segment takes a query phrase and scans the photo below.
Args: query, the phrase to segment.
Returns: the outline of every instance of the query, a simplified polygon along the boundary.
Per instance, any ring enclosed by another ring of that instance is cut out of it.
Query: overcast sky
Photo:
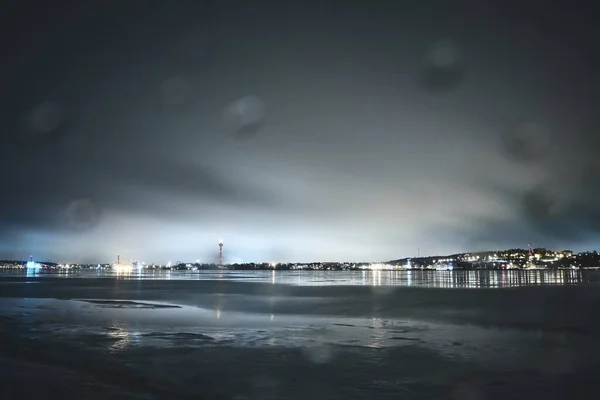
[[[224,240],[225,261],[387,260],[409,256],[535,245],[579,250],[596,248],[600,226],[597,144],[599,83],[596,18],[589,9],[549,7],[545,1],[416,1],[279,1],[193,1],[49,2],[53,6],[37,7],[14,1],[3,15],[5,60],[0,68],[2,171],[0,175],[0,258],[21,259],[32,254],[36,259],[75,262],[112,262],[118,253],[123,258],[150,262],[216,260],[218,239]]]

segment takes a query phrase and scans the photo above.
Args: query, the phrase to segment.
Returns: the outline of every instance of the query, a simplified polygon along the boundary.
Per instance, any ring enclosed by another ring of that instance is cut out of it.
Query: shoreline
[[[342,268],[321,269],[316,268],[236,268],[225,266],[221,268],[185,269],[153,268],[148,268],[132,269],[132,272],[136,271],[153,272],[201,272],[234,271],[265,271],[288,272],[301,272],[305,271],[316,272],[359,272],[363,271],[368,272],[386,271],[401,272],[405,271],[436,272],[469,272],[492,271],[518,272],[535,271],[599,271],[600,267],[572,268],[573,267],[541,268],[455,268],[451,269],[419,268],[350,268],[346,269]],[[96,271],[117,271],[111,268],[72,268],[68,269],[54,268],[41,268],[33,270],[26,268],[4,268],[0,267],[0,271],[14,271],[40,273],[47,272],[74,271],[85,271],[89,272]]]

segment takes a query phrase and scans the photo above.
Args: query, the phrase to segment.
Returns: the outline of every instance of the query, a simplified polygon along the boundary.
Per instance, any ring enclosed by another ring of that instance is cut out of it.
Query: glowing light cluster
[[[29,269],[42,269],[41,264],[37,263],[33,261],[28,261],[26,265],[26,268]]]
[[[132,271],[133,269],[133,265],[129,264],[114,264],[113,267],[114,271],[118,273],[127,273]]]

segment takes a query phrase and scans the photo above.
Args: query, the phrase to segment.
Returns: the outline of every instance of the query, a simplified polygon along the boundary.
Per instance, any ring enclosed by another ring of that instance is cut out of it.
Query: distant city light
[[[132,271],[133,269],[133,265],[129,264],[114,264],[113,267],[114,271],[118,273],[127,273]]]

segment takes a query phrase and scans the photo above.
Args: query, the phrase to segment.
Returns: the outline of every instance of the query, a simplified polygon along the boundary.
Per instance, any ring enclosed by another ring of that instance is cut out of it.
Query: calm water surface
[[[378,399],[417,398],[474,400],[516,398],[575,399],[594,398],[600,390],[596,377],[600,372],[599,274],[590,271],[240,271],[217,270],[192,272],[158,271],[120,275],[105,271],[46,273],[4,271],[0,273],[0,336],[4,345],[0,357],[1,372],[15,384],[0,388],[2,398],[36,398],[50,391],[66,398],[117,398],[296,399]],[[34,375],[36,386],[28,383]]]

